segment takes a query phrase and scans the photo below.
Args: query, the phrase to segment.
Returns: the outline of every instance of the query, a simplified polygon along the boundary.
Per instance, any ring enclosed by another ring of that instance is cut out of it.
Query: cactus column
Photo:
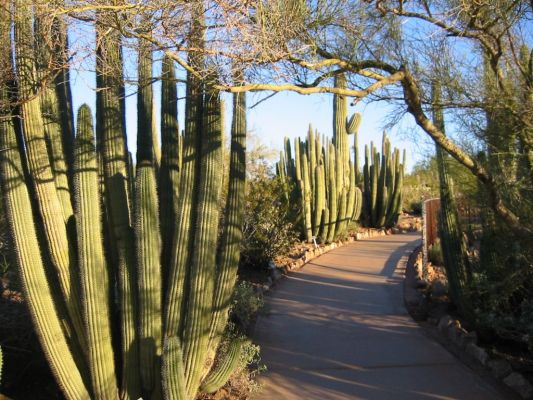
[[[440,235],[444,261],[450,288],[450,294],[454,302],[462,312],[467,312],[467,305],[464,297],[467,283],[468,261],[466,250],[461,231],[453,191],[453,186],[446,163],[446,156],[438,145],[436,145],[437,162],[439,174],[441,205],[439,219],[439,231]],[[440,102],[440,88],[438,83],[434,83],[432,88],[433,116],[435,125],[444,133],[444,118],[442,110],[438,105]]]
[[[401,164],[398,148],[391,152],[391,146],[387,135],[383,132],[382,147],[382,153],[380,154],[372,142],[369,150],[368,146],[365,146],[365,163],[363,167],[364,183],[364,208],[366,225],[376,228],[391,227],[396,224],[401,211],[402,199],[401,194],[402,190],[405,159],[405,150]]]
[[[37,237],[30,198],[23,171],[24,170],[16,138],[11,111],[8,106],[13,94],[11,90],[15,78],[10,53],[5,51],[0,54],[0,70],[4,72],[0,77],[0,147],[4,150],[0,151],[0,163],[2,190],[5,199],[6,213],[13,242],[16,249],[16,260],[21,278],[24,295],[42,348],[53,372],[67,396],[72,399],[88,399],[90,395],[85,387],[79,367],[70,350],[67,338],[62,327],[62,322],[57,311],[54,292],[48,283]],[[9,43],[11,22],[8,8],[0,7],[0,37],[2,43]]]
[[[226,324],[229,310],[231,297],[234,288],[240,255],[240,242],[242,238],[242,225],[245,202],[246,156],[246,135],[247,131],[246,118],[246,95],[243,93],[233,94],[233,117],[231,131],[230,167],[228,199],[225,211],[225,223],[217,258],[217,269],[215,289],[213,300],[214,315],[212,319],[211,330],[211,341],[218,344]]]
[[[58,275],[60,287],[66,307],[76,333],[77,339],[83,346],[85,337],[80,310],[78,285],[72,283],[76,281],[77,268],[74,255],[75,251],[68,239],[63,208],[57,190],[47,150],[43,118],[41,112],[40,99],[37,93],[35,57],[33,45],[33,33],[30,23],[33,17],[29,4],[21,0],[16,0],[15,5],[15,58],[17,65],[17,71],[19,98],[25,100],[20,107],[23,134],[27,155],[28,167],[35,189],[39,211],[43,220],[44,232],[48,246],[47,250]]]
[[[176,217],[182,159],[181,154],[181,139],[178,122],[177,96],[174,61],[165,55],[162,65],[161,106],[161,119],[162,153],[159,175],[159,190],[162,242],[162,263],[164,282],[168,276],[174,229]]]
[[[109,215],[110,233],[113,243],[113,252],[116,265],[119,285],[118,289],[121,314],[122,373],[121,396],[127,399],[139,399],[140,393],[139,363],[137,338],[137,303],[135,249],[131,218],[131,187],[128,166],[128,154],[123,125],[124,120],[122,102],[122,63],[120,34],[114,30],[107,32],[108,19],[113,17],[111,13],[99,12],[96,19],[97,43],[97,88],[97,126],[99,133],[101,156],[105,179],[105,192],[106,208]]]
[[[77,133],[75,144],[74,186],[76,215],[76,226],[78,234],[78,255],[80,272],[84,322],[87,330],[88,356],[89,367],[95,399],[115,399],[118,394],[115,378],[115,365],[111,336],[109,304],[110,304],[108,274],[104,253],[102,232],[100,198],[95,144],[91,111],[87,105],[82,105],[78,111],[77,126]]]

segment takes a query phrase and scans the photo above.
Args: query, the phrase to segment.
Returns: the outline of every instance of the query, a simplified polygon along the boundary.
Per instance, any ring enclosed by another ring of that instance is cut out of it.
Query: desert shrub
[[[408,210],[406,210],[410,212],[413,214],[418,215],[422,215],[423,203],[422,201],[412,201],[409,205]]]
[[[236,286],[233,294],[231,311],[233,320],[237,322],[244,330],[247,330],[253,320],[263,307],[264,303],[263,299],[255,293],[253,286],[250,282],[243,281]]]
[[[294,243],[298,238],[298,234],[291,220],[291,208],[285,196],[285,185],[277,178],[264,176],[253,180],[248,183],[245,214],[243,225],[243,238],[241,246],[241,262],[244,266],[260,268],[266,268],[270,260],[277,256],[281,256],[288,253]]]

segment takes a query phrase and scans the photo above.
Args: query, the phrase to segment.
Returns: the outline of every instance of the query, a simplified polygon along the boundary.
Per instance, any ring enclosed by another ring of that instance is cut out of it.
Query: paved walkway
[[[495,390],[436,343],[425,336],[422,330],[408,315],[403,305],[403,270],[407,257],[419,242],[419,235],[407,234],[382,237],[356,242],[334,250],[312,261],[301,270],[280,281],[267,300],[268,314],[259,318],[255,331],[255,339],[261,346],[263,360],[269,369],[259,380],[265,387],[255,400],[339,400],[344,399],[409,400],[436,399],[483,400],[502,399]]]

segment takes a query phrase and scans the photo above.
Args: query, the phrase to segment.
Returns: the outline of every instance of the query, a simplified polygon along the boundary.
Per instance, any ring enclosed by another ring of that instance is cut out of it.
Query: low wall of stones
[[[275,283],[290,271],[300,269],[306,264],[318,257],[332,250],[353,242],[369,238],[384,236],[394,234],[406,233],[408,230],[396,228],[386,229],[360,228],[358,232],[352,233],[349,237],[344,240],[339,240],[331,243],[318,245],[314,248],[308,248],[304,251],[302,251],[301,256],[283,264],[270,263],[269,272],[269,276],[266,281],[261,287],[257,287],[256,290],[259,294],[267,293]]]

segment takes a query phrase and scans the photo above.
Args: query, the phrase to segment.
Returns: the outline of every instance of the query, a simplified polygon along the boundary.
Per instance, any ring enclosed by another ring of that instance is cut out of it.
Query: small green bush
[[[412,201],[409,206],[409,211],[414,214],[417,215],[422,215],[423,203],[422,201]]]
[[[264,302],[262,297],[258,296],[254,291],[253,285],[248,282],[244,281],[239,283],[236,287],[233,295],[231,311],[232,315],[232,319],[237,321],[240,326],[243,330],[247,330],[254,318],[264,306]]]
[[[243,239],[241,245],[241,264],[248,267],[261,268],[266,268],[270,260],[277,256],[282,256],[288,253],[298,238],[298,234],[294,226],[290,221],[292,211],[288,201],[285,197],[285,190],[284,183],[277,178],[264,177],[252,180],[248,184],[245,215],[243,225]]]

